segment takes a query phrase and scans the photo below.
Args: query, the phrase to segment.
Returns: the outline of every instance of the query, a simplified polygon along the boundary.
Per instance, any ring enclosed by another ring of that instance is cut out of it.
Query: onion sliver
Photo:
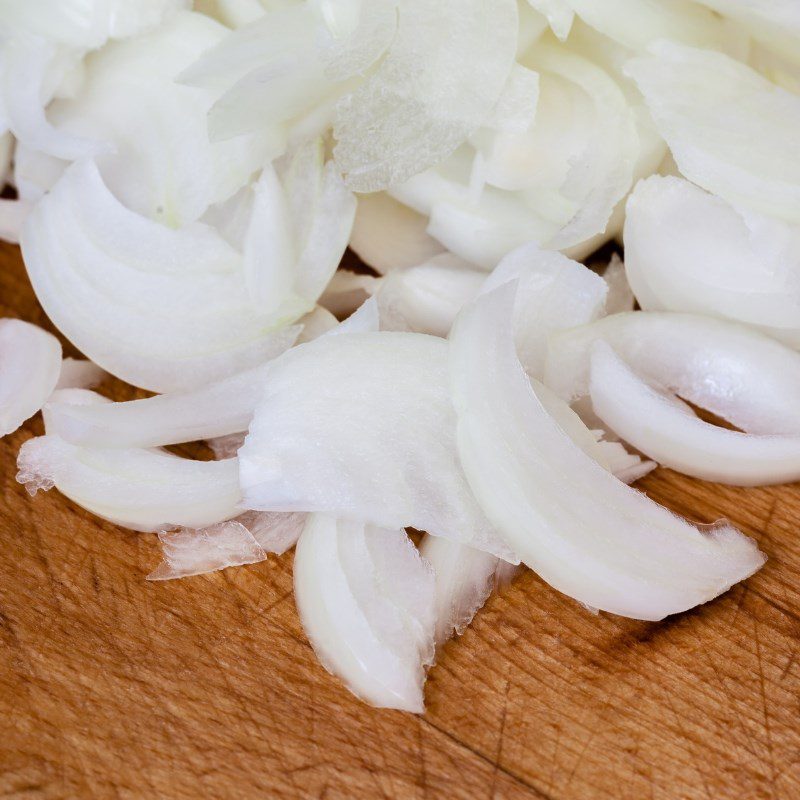
[[[109,193],[92,161],[72,165],[49,195],[39,202],[25,224],[22,240],[23,255],[31,282],[43,307],[62,332],[96,364],[132,384],[155,391],[173,391],[194,388],[264,362],[291,346],[300,329],[277,329],[282,321],[253,309],[245,288],[240,257],[215,231],[199,223],[173,231],[127,210]]]
[[[258,510],[323,512],[388,528],[411,527],[453,539],[516,562],[513,553],[499,540],[476,503],[457,458],[454,417],[447,376],[448,342],[421,334],[384,332],[329,336],[296,347],[275,361],[244,445],[239,452],[244,507]]]
[[[424,709],[423,688],[426,666],[432,663],[434,655],[434,574],[402,529],[383,529],[340,520],[322,514],[312,514],[297,544],[294,562],[295,599],[304,629],[319,659],[328,670],[340,677],[354,694],[375,706],[421,713]]]
[[[54,336],[32,324],[14,319],[1,319],[0,324],[0,437],[16,430],[29,418],[39,411],[56,386],[61,369],[61,345]]]
[[[594,411],[606,425],[628,443],[665,466],[688,475],[712,481],[746,486],[782,483],[800,479],[800,435],[755,435],[725,429],[700,420],[689,407],[672,395],[650,386],[633,372],[601,339],[593,344],[591,357],[590,394]]]
[[[758,569],[765,561],[754,542],[726,524],[706,535],[613,477],[575,445],[540,404],[516,357],[510,320],[516,290],[511,284],[484,295],[463,311],[451,334],[451,378],[458,419],[458,452],[477,499],[512,549],[549,584],[591,607],[634,618],[656,620],[710,600]]]
[[[753,212],[742,211],[680,178],[653,176],[638,184],[628,200],[625,227],[625,262],[628,278],[641,307],[646,310],[685,311],[732,319],[753,325],[794,347],[800,347],[800,227]]]
[[[626,70],[635,80],[643,94],[659,131],[668,144],[682,174],[695,183],[734,204],[796,224],[800,224],[800,160],[797,156],[797,132],[800,128],[800,97],[773,84],[749,67],[721,53],[687,47],[664,41],[652,46],[652,54],[633,59],[626,64]]]
[[[518,30],[517,3],[513,0],[494,0],[490,5],[482,0],[400,0],[397,34],[379,68],[355,92],[342,98],[337,107],[334,135],[337,141],[334,155],[351,188],[364,192],[377,191],[405,180],[443,160],[476,129],[491,112],[501,94],[514,62]]]
[[[736,323],[696,315],[661,312],[629,312],[604,318],[588,325],[556,333],[550,338],[544,382],[568,403],[588,393],[591,344],[598,339],[606,341],[634,371],[649,383],[666,389],[751,433],[800,433],[800,411],[796,399],[800,394],[800,354],[757,331]]]
[[[173,525],[200,528],[235,517],[239,512],[238,466],[236,460],[200,462],[177,457],[169,453],[140,449],[101,449],[78,447],[52,434],[28,440],[19,451],[17,480],[33,494],[39,489],[56,488],[75,503],[98,516],[133,530],[156,531]]]

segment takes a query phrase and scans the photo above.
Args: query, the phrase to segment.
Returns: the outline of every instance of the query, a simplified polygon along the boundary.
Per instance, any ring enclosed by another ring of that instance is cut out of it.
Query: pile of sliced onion
[[[764,562],[756,543],[726,523],[691,525],[629,486],[660,464],[701,480],[748,486],[800,481],[800,12],[794,0],[151,0],[0,2],[0,239],[19,244],[33,291],[62,338],[21,320],[0,319],[0,436],[19,431],[18,479],[31,493],[54,488],[78,506],[113,524],[158,535],[164,559],[147,577],[158,582],[255,564],[295,548],[294,585],[299,616],[318,659],[355,694],[376,706],[422,712],[426,673],[450,637],[464,633],[483,604],[526,566],[585,608],[653,621],[712,600]],[[109,377],[146,391],[114,403],[102,393]],[[34,436],[25,422],[41,410],[46,434]],[[199,442],[192,459],[169,448]]]

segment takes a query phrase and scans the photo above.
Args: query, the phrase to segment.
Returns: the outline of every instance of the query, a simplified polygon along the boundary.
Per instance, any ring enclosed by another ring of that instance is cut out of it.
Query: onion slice
[[[573,443],[541,405],[516,358],[510,321],[514,298],[513,284],[482,296],[461,314],[451,335],[451,378],[458,418],[459,455],[477,499],[519,557],[551,585],[591,607],[634,618],[656,620],[710,600],[757,570],[765,561],[754,542],[726,524],[706,535],[615,479]]]
[[[590,378],[590,395],[595,412],[606,425],[627,442],[665,466],[701,479],[743,486],[783,483],[800,479],[800,435],[754,435],[725,429],[700,420],[688,406],[669,393],[650,386],[632,371],[604,341],[598,340],[592,347]]]
[[[297,545],[294,563],[295,599],[304,629],[318,657],[326,669],[341,678],[352,693],[375,706],[421,713],[424,709],[423,688],[426,666],[432,663],[434,654],[434,575],[402,529],[384,529],[313,513],[309,519]]]
[[[293,349],[275,362],[239,457],[245,507],[261,510],[322,512],[389,528],[412,527],[455,540],[515,561],[514,554],[497,538],[470,491],[456,454],[455,419],[448,388],[447,369],[448,345],[444,340],[420,334],[383,332],[327,336]]]
[[[659,131],[668,144],[682,175],[733,204],[800,225],[800,161],[797,157],[797,132],[800,128],[800,97],[773,84],[749,67],[721,53],[697,49],[664,41],[651,46],[651,54],[630,60],[625,69],[642,91]]]
[[[800,412],[796,399],[800,393],[800,354],[757,331],[735,323],[691,314],[647,312],[631,312],[604,318],[588,325],[556,333],[550,339],[545,372],[545,383],[569,403],[588,393],[591,344],[602,339],[639,375],[650,384],[664,388],[728,421],[740,429],[755,433],[800,433]]]
[[[61,368],[61,345],[54,336],[32,324],[14,319],[1,319],[0,324],[0,437],[14,432],[29,418],[39,411],[56,386]]]

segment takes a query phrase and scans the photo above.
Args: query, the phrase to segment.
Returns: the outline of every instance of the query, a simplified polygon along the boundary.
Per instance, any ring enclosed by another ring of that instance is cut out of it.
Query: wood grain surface
[[[14,480],[16,451],[24,440],[43,431],[38,418],[0,442],[3,498],[0,514],[0,797],[20,798],[460,798],[661,800],[800,797],[800,660],[798,656],[800,552],[795,522],[800,512],[798,487],[741,490],[700,483],[661,469],[642,483],[650,496],[703,523],[725,516],[757,539],[770,560],[760,573],[715,602],[656,625],[592,614],[527,573],[488,604],[464,637],[450,643],[429,676],[425,716],[374,710],[357,701],[319,666],[301,631],[291,593],[292,554],[260,564],[175,582],[147,583],[144,576],[160,561],[155,536],[127,532],[93,518],[53,491],[31,500]],[[1,313],[48,325],[28,288],[16,248],[0,249]],[[120,385],[110,385],[115,397],[128,396]]]

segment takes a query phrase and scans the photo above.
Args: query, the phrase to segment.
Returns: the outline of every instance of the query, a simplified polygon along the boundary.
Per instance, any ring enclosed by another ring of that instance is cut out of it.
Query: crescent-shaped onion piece
[[[169,453],[142,449],[98,449],[75,446],[52,434],[28,440],[19,452],[17,479],[31,494],[54,487],[78,505],[100,517],[133,530],[156,531],[173,526],[202,528],[236,516],[239,512],[238,466],[235,460],[201,462],[177,457]]]
[[[22,236],[23,258],[39,301],[62,332],[96,364],[130,383],[155,391],[184,391],[262,363],[290,346],[300,329],[276,329],[280,321],[253,308],[245,288],[240,255],[211,228],[198,223],[174,231],[129,211],[108,191],[92,161],[82,161],[71,166],[49,195],[39,202],[27,221]]]
[[[688,179],[734,204],[796,224],[800,224],[800,161],[797,157],[797,132],[800,128],[800,97],[773,84],[749,67],[721,53],[687,47],[672,42],[662,41],[651,47],[651,54],[630,60],[625,69],[635,80],[643,94],[659,131],[668,144],[682,174]]]
[[[606,317],[588,325],[556,333],[550,338],[544,382],[565,400],[572,402],[588,393],[591,344],[602,339],[639,375],[650,384],[662,387],[751,433],[800,433],[800,411],[796,399],[800,393],[800,354],[760,332],[736,323],[697,315],[661,312],[629,312]]]
[[[294,583],[295,599],[304,629],[319,659],[325,668],[342,679],[351,692],[375,706],[421,713],[424,709],[423,689],[426,667],[434,661],[434,574],[402,529],[384,529],[312,513],[298,542],[294,562]]]
[[[642,308],[648,310],[692,312],[731,319],[753,325],[794,347],[800,347],[800,225],[795,225],[754,212],[740,210],[680,178],[653,176],[638,184],[628,200],[625,227],[625,264],[629,282]]]
[[[458,445],[460,458],[477,499],[510,547],[549,584],[591,607],[638,619],[657,620],[708,601],[757,570],[765,562],[755,543],[727,524],[705,534],[613,477],[571,441],[542,406],[516,357],[510,320],[515,288],[509,284],[481,297],[462,313],[451,334],[451,379],[458,419]]]
[[[32,324],[14,319],[1,319],[0,324],[0,436],[14,432],[29,418],[39,411],[56,387],[61,369],[61,345],[54,336]]]
[[[598,340],[592,347],[590,379],[590,394],[594,411],[605,424],[624,440],[663,465],[688,475],[712,481],[745,486],[783,483],[800,479],[800,435],[755,435],[721,428],[699,419],[687,405],[671,394],[649,385],[634,373],[604,341]]]
[[[260,510],[322,512],[389,528],[411,527],[453,539],[516,562],[514,555],[497,537],[475,501],[458,460],[455,437],[455,417],[449,393],[447,372],[448,346],[444,340],[423,334],[382,332],[329,336],[298,346],[275,361],[239,456],[244,507]]]

